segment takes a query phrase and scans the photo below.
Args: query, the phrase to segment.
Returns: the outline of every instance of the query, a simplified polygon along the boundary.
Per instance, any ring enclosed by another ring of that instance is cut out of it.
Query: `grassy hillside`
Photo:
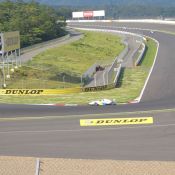
[[[153,40],[149,40],[146,44],[148,49],[147,50],[141,65],[139,67],[124,69],[120,81],[120,88],[118,88],[106,91],[94,92],[83,93],[75,94],[48,96],[33,96],[35,97],[29,96],[1,96],[0,101],[0,102],[5,103],[33,103],[31,104],[37,103],[41,104],[42,103],[71,103],[86,104],[91,101],[94,100],[105,98],[111,99],[115,99],[118,103],[125,103],[138,97],[143,87],[145,81],[147,77],[151,66],[154,60],[156,51],[156,44]]]
[[[81,75],[95,63],[107,64],[112,62],[116,56],[120,54],[120,52],[124,49],[124,45],[120,43],[122,39],[115,35],[105,33],[89,32],[84,32],[84,38],[70,44],[55,48],[47,50],[37,56],[31,61],[30,61],[13,75],[13,80],[8,87],[11,88],[40,88],[44,85],[44,88],[55,88],[75,86],[79,86],[81,82]]]

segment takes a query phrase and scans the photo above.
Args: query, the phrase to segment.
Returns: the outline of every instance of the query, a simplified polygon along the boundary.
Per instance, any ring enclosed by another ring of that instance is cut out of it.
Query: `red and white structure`
[[[75,19],[91,19],[100,18],[104,18],[105,16],[105,11],[104,10],[101,10],[97,11],[86,11],[76,12],[72,12],[72,18]]]

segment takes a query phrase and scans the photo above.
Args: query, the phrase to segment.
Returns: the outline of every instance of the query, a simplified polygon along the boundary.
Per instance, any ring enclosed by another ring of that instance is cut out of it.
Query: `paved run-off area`
[[[42,158],[40,161],[40,169],[39,174],[42,175],[95,175],[99,174],[100,175],[141,175],[171,175],[175,174],[175,162],[167,162],[145,161],[122,161],[104,160],[100,160],[66,159],[59,159]],[[12,157],[0,157],[0,173],[4,175],[34,175],[36,170],[36,158]]]

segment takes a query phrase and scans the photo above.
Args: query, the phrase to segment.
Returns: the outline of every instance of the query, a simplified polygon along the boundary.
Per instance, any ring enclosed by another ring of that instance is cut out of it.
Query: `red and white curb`
[[[136,104],[140,102],[137,100],[132,100],[134,101],[129,101],[128,104]]]
[[[139,98],[136,98],[136,99],[129,101],[128,100],[128,104],[135,104],[140,102]]]

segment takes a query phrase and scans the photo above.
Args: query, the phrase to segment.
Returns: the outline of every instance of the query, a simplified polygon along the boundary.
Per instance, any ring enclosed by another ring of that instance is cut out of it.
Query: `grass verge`
[[[120,88],[118,88],[106,91],[94,92],[90,92],[75,94],[51,96],[20,96],[14,97],[16,96],[1,96],[0,102],[13,103],[22,103],[26,104],[31,103],[43,103],[68,103],[87,104],[89,101],[94,100],[101,99],[103,98],[114,99],[119,103],[124,103],[134,99],[139,96],[149,72],[150,69],[153,63],[155,56],[157,47],[155,41],[151,40],[150,38],[146,44],[147,48],[144,57],[140,65],[140,66],[132,68],[123,69],[122,72],[119,83]]]

